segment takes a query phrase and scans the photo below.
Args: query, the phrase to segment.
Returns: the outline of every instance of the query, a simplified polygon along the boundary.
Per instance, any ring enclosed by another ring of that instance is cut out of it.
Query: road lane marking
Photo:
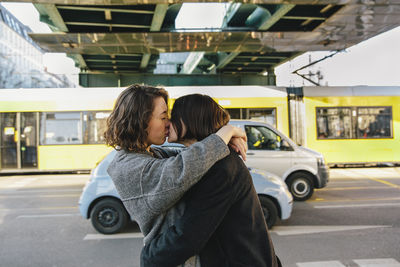
[[[45,218],[62,217],[67,217],[80,216],[80,214],[78,213],[74,213],[72,214],[45,214],[27,215],[20,215],[16,217],[17,219],[30,218]]]
[[[64,206],[59,207],[40,207],[35,209],[42,210],[49,210],[64,209],[78,209],[78,207],[76,206]]]
[[[271,232],[281,236],[297,235],[306,234],[324,233],[331,232],[345,231],[354,230],[361,230],[377,228],[386,228],[392,226],[386,225],[334,225],[330,226],[322,225],[306,225],[302,226],[274,226]]]
[[[376,228],[381,228],[390,227],[392,226],[380,225],[364,225],[342,226],[330,226],[310,225],[305,226],[275,226],[271,232],[281,236],[297,235],[304,234],[309,234],[320,233],[341,231],[356,230],[362,230]],[[114,239],[127,239],[144,238],[143,234],[139,232],[134,233],[124,233],[108,235],[98,234],[87,234],[82,240],[91,240]]]
[[[67,197],[80,197],[80,194],[64,194],[60,195],[38,195],[34,197],[36,198],[50,198]],[[13,198],[32,198],[32,195],[0,195],[0,198],[8,198],[6,199]]]
[[[379,189],[392,189],[392,188],[385,186],[359,186],[355,187],[326,187],[322,189],[318,189],[318,191],[332,191],[349,190],[362,190]]]
[[[354,180],[350,181],[329,181],[329,183],[327,184],[331,185],[348,184],[356,184],[358,185],[363,184],[367,184],[369,183],[368,179],[365,179],[365,181]]]
[[[330,168],[330,178],[334,180],[335,179],[361,179],[365,177],[378,177],[394,179],[398,179],[400,171],[399,168],[371,168],[349,169],[351,168],[345,169],[336,169],[332,168],[331,170]]]
[[[24,189],[20,190],[22,189],[18,190],[0,190],[0,194],[12,195],[12,194],[16,195],[21,194],[25,194],[46,193],[69,192],[82,192],[82,189],[45,189],[47,190],[40,189],[36,190],[34,189],[28,190]]]
[[[0,209],[0,212],[8,212],[23,211],[27,211],[44,210],[54,210],[71,209],[78,209],[78,207],[74,206],[70,206],[72,207],[48,207],[30,208],[22,208],[4,209]]]
[[[363,177],[337,177],[329,178],[329,180],[328,184],[338,182],[343,182],[348,181],[349,183],[352,182],[357,182],[364,183],[368,181],[369,179],[379,177],[383,179],[392,180],[398,180],[400,179],[400,175],[399,177],[388,177],[380,175],[371,176],[367,176],[367,175]]]
[[[352,204],[334,205],[314,205],[313,208],[320,209],[324,209],[343,208],[360,208],[379,207],[394,207],[399,206],[400,208],[400,203],[369,203],[365,204]]]
[[[317,262],[311,262],[297,263],[296,265],[299,267],[347,267],[344,265],[340,263],[342,262],[336,261],[321,261]]]
[[[378,259],[358,259],[352,260],[361,267],[400,267],[400,263],[396,260],[392,258],[382,258]]]
[[[395,259],[391,258],[378,258],[374,259],[354,259],[353,262],[357,265],[351,264],[352,265],[343,264],[339,261],[323,261],[303,262],[297,263],[295,264],[299,267],[343,267],[348,266],[369,267],[400,267],[400,263]]]
[[[24,179],[17,181],[14,182],[8,185],[4,186],[4,188],[20,188],[24,187],[29,184],[33,182],[34,181],[39,180],[36,178],[24,178]]]
[[[143,234],[141,233],[121,233],[119,234],[108,235],[98,234],[88,234],[82,239],[85,240],[95,240],[112,239],[125,239],[140,238],[144,238]]]
[[[333,181],[348,180],[358,181],[362,180],[366,180],[369,178],[367,177],[336,177],[330,176],[329,179],[329,183]]]
[[[328,202],[347,202],[352,201],[350,202],[367,201],[387,201],[396,200],[400,200],[399,196],[398,198],[394,197],[395,198],[367,198],[353,199],[347,198],[335,199],[331,199],[317,200],[318,198],[305,201],[308,202],[323,202],[321,201]]]
[[[382,183],[391,187],[395,188],[400,189],[400,186],[389,182],[381,179],[374,178],[370,178],[371,180]]]

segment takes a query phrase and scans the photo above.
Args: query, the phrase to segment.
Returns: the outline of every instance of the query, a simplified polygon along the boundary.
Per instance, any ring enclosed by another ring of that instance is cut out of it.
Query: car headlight
[[[318,166],[324,166],[325,165],[325,161],[323,157],[319,157],[321,158],[317,158],[317,162]]]

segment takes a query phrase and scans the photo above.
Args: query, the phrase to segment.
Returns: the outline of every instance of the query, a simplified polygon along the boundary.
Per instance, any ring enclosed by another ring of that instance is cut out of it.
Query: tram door
[[[27,112],[22,113],[0,113],[0,131],[1,129],[0,138],[0,157],[1,169],[8,169],[37,168],[37,113]]]
[[[17,129],[17,113],[0,113],[1,135],[1,144],[0,142],[1,150],[1,169],[15,169],[18,167],[17,160],[17,144],[18,140]]]

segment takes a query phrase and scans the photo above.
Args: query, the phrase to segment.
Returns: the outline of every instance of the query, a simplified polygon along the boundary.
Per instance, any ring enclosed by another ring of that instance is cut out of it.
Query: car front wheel
[[[293,173],[287,180],[287,184],[289,189],[295,201],[304,201],[308,199],[312,196],[314,190],[313,179],[311,175],[307,173],[303,172]]]
[[[99,232],[103,234],[112,234],[116,233],[120,231],[124,228],[128,221],[128,215],[122,203],[116,200],[111,198],[106,198],[108,199],[103,199],[96,203],[91,212],[91,221],[94,228]]]
[[[268,227],[268,229],[271,229],[276,222],[278,217],[278,212],[277,208],[272,200],[265,196],[259,196],[259,199],[261,204],[262,210],[264,214],[265,221]]]

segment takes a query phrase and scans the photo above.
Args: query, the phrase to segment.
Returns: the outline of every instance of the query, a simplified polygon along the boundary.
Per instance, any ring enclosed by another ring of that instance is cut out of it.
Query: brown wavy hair
[[[123,150],[138,152],[145,151],[147,147],[146,141],[148,135],[146,130],[154,108],[154,99],[161,97],[168,103],[168,94],[166,90],[162,88],[148,86],[148,85],[133,84],[124,90],[117,98],[114,108],[107,120],[107,128],[104,134],[106,144],[113,147],[118,150],[125,149]]]
[[[208,95],[194,94],[186,95],[176,99],[171,114],[171,123],[176,131],[179,141],[187,139],[195,139],[199,141],[213,133],[217,132],[222,127],[228,123],[230,119],[229,113],[209,96]],[[184,136],[182,136],[183,128],[182,122],[186,127],[186,132]]]

